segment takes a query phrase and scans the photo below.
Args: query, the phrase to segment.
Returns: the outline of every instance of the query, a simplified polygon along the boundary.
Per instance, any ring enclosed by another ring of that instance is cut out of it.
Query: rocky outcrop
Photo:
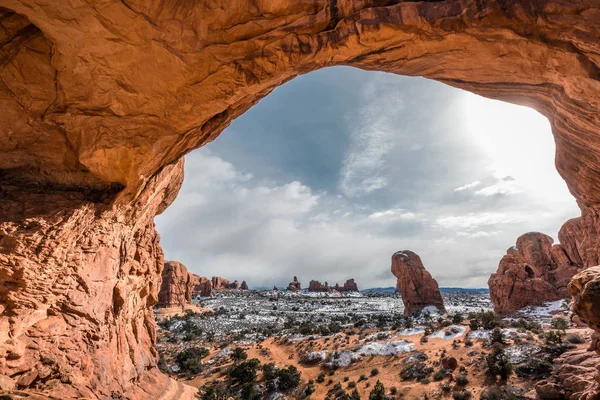
[[[600,356],[594,352],[587,351],[583,348],[566,352],[554,360],[554,364],[558,367],[554,370],[553,376],[536,384],[535,388],[539,399],[546,400],[566,399],[571,400],[595,400],[599,398],[600,394],[600,385],[597,380],[598,374],[598,367],[600,364]]]
[[[315,280],[311,280],[309,284],[308,291],[311,292],[327,292],[331,290],[331,289],[328,284],[328,282],[325,282],[325,284],[321,284],[320,282]]]
[[[248,286],[245,280],[241,282],[240,289],[242,290],[249,290]]]
[[[217,291],[238,289],[239,287],[239,282],[236,280],[232,282],[228,280],[221,277],[215,276],[213,276],[211,280],[212,284],[212,289]]]
[[[183,264],[175,261],[166,261],[163,268],[161,286],[158,297],[157,307],[180,307],[191,304],[192,300],[195,281],[192,276]]]
[[[298,280],[296,276],[294,276],[293,279],[293,281],[288,284],[287,290],[293,291],[297,291],[301,290],[301,284]],[[277,288],[273,289],[276,290],[276,289]]]
[[[494,304],[495,311],[500,314],[507,314],[531,305],[541,305],[545,302],[562,299],[567,296],[567,286],[572,277],[583,268],[579,255],[572,249],[568,249],[575,261],[572,260],[562,244],[553,245],[553,239],[545,234],[534,232],[530,232],[519,237],[515,246],[508,249],[506,254],[500,262],[497,272],[491,276],[488,282],[490,290],[490,296]],[[577,236],[565,233],[578,223],[577,219],[567,222],[559,234],[563,238],[565,245],[570,246],[572,242],[569,238]]]
[[[226,126],[282,83],[319,68],[340,65],[430,78],[486,96],[532,106],[549,118],[556,144],[556,166],[582,208],[582,219],[570,231],[573,246],[564,245],[565,254],[578,265],[570,251],[576,251],[585,267],[599,264],[598,213],[600,206],[600,99],[598,24],[600,11],[595,1],[370,1],[230,1],[218,7],[207,1],[171,2],[105,0],[101,6],[92,1],[0,0],[0,283],[0,374],[20,380],[19,387],[66,398],[137,397],[185,398],[182,392],[157,373],[152,306],[156,304],[163,261],[152,219],[170,203],[181,180],[181,156],[215,139]]]
[[[419,256],[415,253],[409,250],[405,250],[394,253],[392,257],[391,272],[397,279],[396,290],[401,293],[404,306],[404,315],[411,315],[429,306],[435,307],[440,311],[445,312],[444,304],[439,289],[437,282],[425,268]]]
[[[212,291],[213,287],[212,284],[212,280],[208,278],[199,276],[195,274],[192,274],[193,284],[193,295],[203,297],[212,297]]]
[[[336,290],[340,292],[343,292],[358,291],[358,287],[354,279],[349,279],[343,284],[345,285],[341,286],[340,285],[336,283],[335,287],[335,291]]]

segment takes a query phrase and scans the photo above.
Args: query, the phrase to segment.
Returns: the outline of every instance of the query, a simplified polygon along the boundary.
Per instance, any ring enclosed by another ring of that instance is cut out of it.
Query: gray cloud
[[[549,135],[534,138],[536,145],[524,150],[532,162],[512,171],[511,155],[501,152],[503,141],[487,147],[478,140],[502,140],[502,124],[510,114],[503,110],[497,122],[489,112],[485,119],[473,121],[465,110],[472,106],[472,95],[432,81],[340,68],[319,71],[297,79],[279,88],[235,122],[216,141],[186,157],[185,183],[175,203],[156,220],[167,259],[179,260],[195,273],[248,281],[251,286],[285,285],[296,274],[305,285],[312,279],[340,282],[353,276],[361,287],[393,286],[396,280],[389,271],[391,254],[400,249],[411,249],[420,254],[426,266],[443,286],[483,287],[507,248],[524,232],[538,230],[554,236],[564,220],[579,214],[574,201],[553,168],[551,149],[536,155]],[[485,132],[487,121],[499,131]],[[473,104],[488,106],[484,99]],[[515,153],[509,142],[505,147]],[[518,133],[519,126],[509,128]]]

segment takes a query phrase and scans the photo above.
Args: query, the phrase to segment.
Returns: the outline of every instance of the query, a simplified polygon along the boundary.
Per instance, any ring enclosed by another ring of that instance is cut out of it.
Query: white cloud
[[[475,195],[480,196],[508,195],[516,194],[524,192],[523,188],[518,185],[514,178],[508,176],[499,180],[494,184],[481,189],[475,192]]]
[[[435,221],[435,225],[441,228],[449,229],[464,230],[469,230],[476,229],[483,226],[514,223],[519,222],[519,220],[506,214],[498,213],[471,213],[463,215],[451,215],[438,217]]]
[[[465,185],[454,189],[454,192],[459,192],[472,188],[479,186],[482,183],[479,181],[475,181],[473,182]]]
[[[413,212],[408,211],[400,208],[395,208],[382,211],[375,212],[368,215],[368,219],[375,220],[385,222],[403,220],[407,221],[420,219],[422,216]]]

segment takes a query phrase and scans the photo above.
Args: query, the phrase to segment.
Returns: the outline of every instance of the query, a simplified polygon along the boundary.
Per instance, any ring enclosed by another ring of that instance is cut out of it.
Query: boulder
[[[426,307],[431,306],[435,307],[442,312],[446,312],[437,282],[425,268],[419,256],[415,253],[409,250],[405,250],[394,253],[392,257],[391,271],[397,279],[396,290],[401,293],[404,306],[404,314],[408,316],[422,310]]]

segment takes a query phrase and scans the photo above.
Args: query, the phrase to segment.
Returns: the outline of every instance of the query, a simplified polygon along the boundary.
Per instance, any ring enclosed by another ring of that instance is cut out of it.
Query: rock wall
[[[391,272],[397,279],[396,290],[401,293],[404,306],[404,314],[408,316],[420,311],[429,306],[435,307],[440,311],[445,312],[444,304],[439,289],[437,282],[425,268],[419,256],[415,253],[409,250],[405,250],[394,253],[392,257]]]
[[[0,210],[0,379],[12,382],[17,389],[33,388],[57,398],[107,398],[121,395],[135,397],[155,391],[167,393],[184,393],[183,386],[161,375],[156,367],[155,328],[152,306],[156,304],[163,265],[163,255],[152,219],[173,200],[182,181],[182,162],[165,168],[149,182],[140,198],[145,207],[112,207],[92,202],[79,192],[54,191],[50,193],[33,189],[27,192],[3,186]]]
[[[192,274],[193,284],[193,295],[195,296],[208,297],[212,297],[212,290],[213,288],[211,279],[194,274]]]
[[[104,0],[101,7],[89,1],[0,0],[0,283],[0,374],[22,382],[19,387],[57,393],[59,398],[107,396],[136,389],[156,371],[151,307],[156,301],[163,259],[151,218],[170,202],[158,186],[175,187],[166,178],[184,154],[213,140],[236,118],[281,84],[301,74],[327,66],[342,65],[435,79],[482,95],[534,107],[549,118],[556,143],[556,166],[582,208],[582,222],[568,230],[573,240],[563,248],[571,261],[577,252],[585,267],[599,263],[597,211],[600,201],[600,11],[596,0],[498,1],[494,0],[398,1],[359,0],[271,1],[237,0],[215,5],[211,1],[163,2],[152,0]],[[161,390],[157,376],[152,390]]]

